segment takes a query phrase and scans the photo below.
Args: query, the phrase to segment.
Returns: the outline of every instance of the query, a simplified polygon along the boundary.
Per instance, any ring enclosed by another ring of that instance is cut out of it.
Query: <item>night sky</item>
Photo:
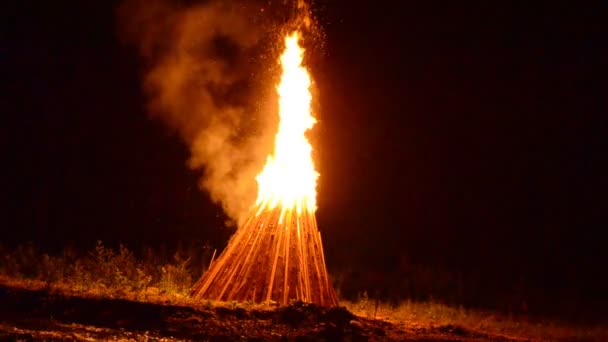
[[[540,287],[565,286],[606,298],[607,279],[608,179],[608,119],[606,115],[606,79],[599,72],[608,59],[605,2],[529,2],[317,1],[312,8],[325,32],[325,43],[310,67],[321,94],[316,159],[320,173],[318,218],[330,270],[356,268],[392,271],[405,263],[478,274],[493,281],[511,283],[523,276]],[[114,1],[61,1],[19,4],[4,11],[0,64],[3,79],[1,140],[2,154],[0,205],[3,244],[13,245],[30,241],[42,248],[59,250],[67,244],[90,248],[96,240],[133,246],[207,242],[221,248],[233,230],[224,226],[225,216],[196,185],[200,174],[186,167],[189,151],[177,135],[148,115],[141,80],[144,68],[134,48],[121,42],[118,36]]]

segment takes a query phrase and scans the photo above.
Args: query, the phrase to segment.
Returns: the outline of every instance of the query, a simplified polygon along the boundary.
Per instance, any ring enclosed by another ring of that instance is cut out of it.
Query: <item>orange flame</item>
[[[297,31],[285,37],[285,49],[280,58],[282,69],[281,81],[277,88],[279,96],[279,126],[275,141],[274,153],[268,156],[266,164],[260,174],[256,177],[258,185],[258,196],[256,204],[260,206],[260,211],[265,208],[272,209],[281,204],[283,211],[295,209],[300,214],[304,209],[312,212],[316,211],[316,184],[319,174],[315,169],[311,154],[313,149],[305,136],[306,131],[312,128],[316,121],[311,112],[311,104],[312,96],[310,92],[311,78],[306,68],[302,66],[302,62],[304,50],[299,44],[299,35]]]

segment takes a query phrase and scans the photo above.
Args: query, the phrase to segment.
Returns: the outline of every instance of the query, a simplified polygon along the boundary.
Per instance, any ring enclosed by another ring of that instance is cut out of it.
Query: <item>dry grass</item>
[[[421,327],[458,326],[468,330],[495,335],[501,335],[509,338],[554,341],[558,340],[577,341],[608,341],[608,325],[595,324],[587,326],[573,325],[568,323],[535,319],[524,316],[510,316],[459,307],[454,307],[434,302],[419,302],[405,301],[395,306],[370,299],[364,292],[356,302],[342,300],[340,303],[356,315],[368,318],[381,319],[402,324],[406,327],[410,326]]]
[[[127,248],[120,246],[116,251],[98,242],[94,249],[84,256],[77,256],[71,253],[54,256],[40,253],[30,245],[22,246],[10,251],[4,251],[0,265],[0,282],[7,285],[31,289],[44,288],[66,294],[85,296],[93,296],[139,300],[146,300],[182,301],[188,299],[188,292],[193,282],[192,271],[189,266],[189,260],[176,253],[171,261],[158,264],[151,260],[137,260]]]
[[[61,295],[91,298],[102,298],[123,299],[151,303],[187,306],[209,310],[218,307],[257,309],[270,309],[276,307],[276,303],[269,302],[260,304],[252,303],[223,302],[194,300],[189,295],[190,288],[202,272],[196,272],[191,265],[190,259],[177,252],[168,260],[163,261],[152,255],[138,260],[131,251],[121,245],[116,249],[109,248],[99,241],[93,250],[84,255],[77,255],[68,251],[60,255],[51,255],[40,253],[31,245],[22,245],[12,250],[3,250],[0,246],[0,284],[10,287],[32,290],[44,290]]]
[[[153,258],[137,260],[131,252],[121,245],[116,251],[98,243],[94,249],[84,256],[78,256],[68,253],[58,256],[38,253],[32,246],[22,246],[10,251],[0,249],[0,284],[14,287],[32,289],[44,289],[62,294],[89,297],[117,298],[165,304],[181,305],[205,309],[221,306],[232,308],[261,309],[274,307],[275,303],[254,304],[248,303],[201,301],[191,299],[188,294],[190,287],[200,274],[192,269],[188,258],[175,254],[171,260],[161,262]],[[450,306],[435,302],[418,302],[406,301],[393,305],[372,300],[364,292],[357,301],[340,300],[340,304],[358,316],[387,320],[408,327],[426,327],[455,326],[477,332],[508,337],[538,340],[608,341],[608,325],[574,325],[555,321],[535,320],[525,316],[506,315]]]

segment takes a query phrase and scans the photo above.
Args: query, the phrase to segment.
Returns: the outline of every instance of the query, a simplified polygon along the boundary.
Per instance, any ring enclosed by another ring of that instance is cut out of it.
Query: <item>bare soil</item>
[[[355,316],[344,308],[325,308],[299,302],[287,306],[264,309],[255,308],[249,309],[230,305],[222,306],[201,305],[197,308],[159,303],[151,303],[118,299],[78,297],[45,290],[33,290],[0,285],[0,340],[36,341],[41,340],[80,340],[187,341],[342,341],[515,341],[506,337],[475,332],[454,325],[434,326],[422,326],[368,319]]]

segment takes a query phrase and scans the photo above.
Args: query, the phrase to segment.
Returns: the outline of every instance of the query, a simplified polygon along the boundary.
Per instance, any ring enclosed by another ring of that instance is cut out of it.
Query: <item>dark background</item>
[[[312,7],[327,36],[324,48],[311,69],[320,91],[317,163],[320,173],[318,218],[330,271],[364,288],[374,282],[380,295],[404,277],[410,279],[406,294],[420,299],[421,274],[432,273],[424,295],[442,298],[439,283],[462,292],[486,289],[490,299],[505,293],[520,293],[514,301],[559,302],[571,297],[574,306],[595,309],[608,299],[607,247],[608,212],[606,82],[599,69],[607,61],[605,15],[607,8],[600,2],[419,2],[317,1]],[[223,247],[232,230],[225,227],[222,211],[197,189],[198,173],[187,169],[188,148],[160,122],[148,118],[141,86],[142,65],[134,49],[119,42],[114,1],[62,1],[15,5],[2,11],[5,24],[0,52],[3,85],[1,134],[2,160],[0,207],[3,245],[13,246],[29,241],[43,249],[58,251],[68,245],[89,249],[99,239],[111,244],[125,243],[129,246],[176,246],[179,242]]]

